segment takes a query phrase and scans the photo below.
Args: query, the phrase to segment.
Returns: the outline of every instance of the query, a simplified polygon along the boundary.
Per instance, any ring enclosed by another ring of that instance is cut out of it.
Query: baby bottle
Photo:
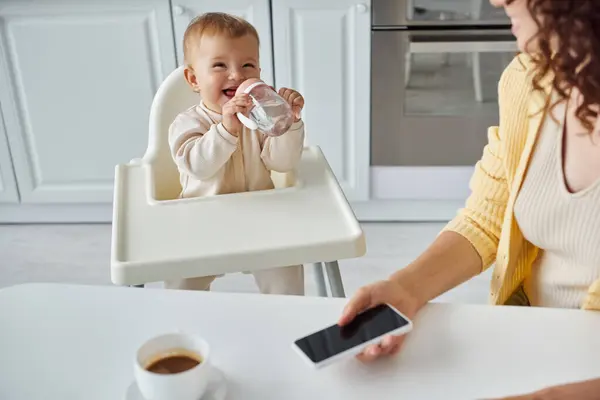
[[[253,104],[248,117],[240,113],[236,114],[241,123],[250,129],[255,130],[257,129],[269,136],[279,136],[286,132],[291,126],[294,121],[294,114],[288,102],[276,93],[271,87],[261,80],[256,78],[252,78],[243,82],[237,89],[237,94],[244,93],[248,94]]]

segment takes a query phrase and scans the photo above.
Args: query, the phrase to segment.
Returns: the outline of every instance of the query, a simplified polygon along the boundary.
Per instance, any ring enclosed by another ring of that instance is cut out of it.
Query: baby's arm
[[[169,129],[169,142],[172,156],[179,170],[199,180],[209,179],[217,173],[226,163],[236,149],[238,139],[227,131],[222,124],[211,124],[184,113],[177,116]]]
[[[304,136],[305,138],[304,123],[300,120],[293,123],[289,130],[283,135],[276,137],[266,137],[262,149],[261,158],[267,169],[278,172],[289,172],[294,170],[297,166],[300,160],[304,146]]]

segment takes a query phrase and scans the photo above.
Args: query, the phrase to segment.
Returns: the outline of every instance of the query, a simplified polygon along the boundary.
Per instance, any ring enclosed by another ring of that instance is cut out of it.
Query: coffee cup
[[[140,392],[146,400],[198,400],[205,393],[210,377],[210,351],[208,343],[197,335],[185,333],[168,333],[153,338],[147,341],[138,349],[134,362],[134,376]]]

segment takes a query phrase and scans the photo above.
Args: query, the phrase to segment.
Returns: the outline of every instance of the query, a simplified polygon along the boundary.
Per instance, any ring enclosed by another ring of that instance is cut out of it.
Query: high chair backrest
[[[199,94],[194,92],[189,86],[185,80],[183,71],[184,67],[180,66],[169,74],[160,86],[155,95],[151,107],[149,121],[149,142],[143,160],[151,165],[154,188],[154,198],[158,200],[165,200],[177,198],[181,190],[178,170],[172,158],[168,141],[168,128],[177,115],[200,101]]]
[[[155,95],[151,107],[149,121],[149,142],[143,161],[151,166],[153,185],[153,197],[157,200],[169,200],[178,198],[181,188],[178,170],[172,158],[168,140],[168,130],[175,117],[181,112],[200,102],[200,96],[191,89],[185,80],[183,72],[184,67],[180,66],[169,74],[160,86]],[[271,172],[271,176],[276,188],[282,188],[291,186],[295,184],[295,176],[294,172],[286,173]]]

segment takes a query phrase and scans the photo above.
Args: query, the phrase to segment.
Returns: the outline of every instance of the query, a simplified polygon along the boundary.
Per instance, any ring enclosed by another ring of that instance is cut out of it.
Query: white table
[[[0,290],[0,400],[73,399],[120,399],[133,378],[131,365],[136,348],[146,338],[170,330],[181,329],[202,334],[212,346],[214,362],[229,378],[229,399],[257,400],[354,399],[473,399],[528,391],[552,384],[600,376],[600,313],[577,311],[441,304],[431,304],[420,315],[403,351],[399,357],[368,366],[349,360],[322,370],[313,370],[290,348],[293,339],[336,320],[344,303],[342,299],[311,298],[175,291],[113,287],[30,284]]]

